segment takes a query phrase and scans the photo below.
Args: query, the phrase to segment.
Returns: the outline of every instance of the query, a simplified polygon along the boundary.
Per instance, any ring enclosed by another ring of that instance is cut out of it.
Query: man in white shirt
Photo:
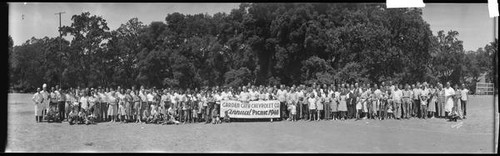
[[[427,106],[430,95],[430,91],[427,87],[427,83],[425,81],[422,88],[422,91],[420,93],[420,97],[421,109],[420,114],[421,118],[426,119],[427,113]]]
[[[402,90],[398,89],[403,87],[401,86],[403,85],[399,85],[399,87],[396,87],[393,95],[393,101],[395,105],[395,112],[394,114],[396,119],[399,120],[400,120],[401,116],[401,107],[402,99],[403,95]]]
[[[451,86],[450,82],[448,82],[446,83],[445,94],[445,116],[448,117],[448,116],[452,111],[454,102],[453,101],[453,96],[455,95],[455,91]]]
[[[417,82],[416,88],[415,86],[413,89],[413,96],[412,94],[413,101],[411,109],[412,109],[411,114],[412,112],[412,116],[417,117],[419,117],[420,111],[421,108],[419,107],[421,106],[420,101],[420,97],[421,91],[422,91],[420,82]]]
[[[37,91],[32,98],[32,100],[35,104],[35,111],[36,123],[41,122],[41,105],[43,101],[43,98],[41,94],[40,93],[41,89],[39,88],[37,88]]]
[[[281,119],[284,120],[285,120],[285,119],[287,115],[286,110],[287,110],[286,107],[286,103],[285,105],[286,99],[286,93],[285,86],[283,85],[281,85],[279,90],[277,92],[278,99],[280,102],[280,109],[282,113],[281,114]]]
[[[463,119],[466,119],[466,114],[467,116],[466,109],[466,105],[467,103],[469,90],[466,87],[465,89],[465,84],[462,83],[461,88],[461,109],[463,112]]]

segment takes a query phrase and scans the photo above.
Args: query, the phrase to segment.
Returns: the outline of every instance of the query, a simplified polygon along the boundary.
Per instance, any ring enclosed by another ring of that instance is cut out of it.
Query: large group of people
[[[63,89],[57,85],[48,90],[46,84],[39,88],[32,99],[35,104],[35,110],[36,122],[67,122],[71,124],[94,124],[100,122],[105,122],[170,124],[191,123],[201,122],[216,124],[231,121],[229,114],[220,114],[220,103],[225,100],[238,100],[244,102],[263,100],[276,100],[280,102],[280,118],[274,120],[292,121],[303,120],[313,121],[326,120],[364,120],[368,119],[381,120],[391,119],[396,120],[416,118],[423,119],[429,118],[460,119],[466,119],[466,107],[468,96],[468,91],[463,84],[452,87],[450,83],[431,85],[426,82],[413,84],[393,84],[390,80],[388,83],[374,84],[340,84],[334,85],[322,84],[281,86],[260,86],[248,85],[237,87],[207,87],[191,89],[175,89],[171,88],[159,89],[152,87],[147,89],[143,86],[127,88],[118,87],[74,88]]]

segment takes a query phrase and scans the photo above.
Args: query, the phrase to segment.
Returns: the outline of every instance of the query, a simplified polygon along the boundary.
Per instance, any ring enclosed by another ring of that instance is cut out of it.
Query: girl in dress
[[[437,92],[437,88],[433,87],[435,86],[430,85],[429,89],[430,101],[429,99],[428,110],[428,114],[432,120],[433,117],[434,119],[434,114],[436,110],[435,108],[436,106],[437,96],[438,96]]]

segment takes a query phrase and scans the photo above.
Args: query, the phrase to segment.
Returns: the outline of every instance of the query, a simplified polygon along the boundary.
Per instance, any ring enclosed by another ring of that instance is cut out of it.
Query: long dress
[[[437,90],[435,89],[431,89],[430,92],[430,97],[431,95],[430,101],[428,105],[428,112],[434,112],[436,111],[435,106],[437,105],[435,105],[437,101],[437,92],[436,94]]]
[[[347,111],[347,108],[346,97],[347,99],[346,95],[341,95],[340,98],[340,103],[338,107],[338,111]]]
[[[448,89],[445,89],[445,94],[446,98],[445,109],[446,112],[452,112],[453,107],[454,103],[453,94],[454,96],[455,92],[452,88]]]
[[[338,105],[337,98],[333,97],[331,97],[330,103],[331,111],[334,112],[338,112]]]

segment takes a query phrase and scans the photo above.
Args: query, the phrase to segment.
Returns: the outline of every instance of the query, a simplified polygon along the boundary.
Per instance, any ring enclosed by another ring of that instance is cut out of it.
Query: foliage
[[[234,86],[244,85],[249,83],[268,85],[310,83],[330,84],[362,82],[367,83],[378,83],[389,80],[402,83],[413,83],[418,81],[439,82],[451,81],[455,83],[466,81],[472,83],[483,73],[488,73],[488,78],[497,81],[492,57],[496,55],[497,40],[474,52],[465,52],[456,31],[439,31],[437,36],[433,35],[427,23],[422,18],[422,9],[387,9],[381,4],[256,3],[242,3],[239,8],[227,13],[185,15],[178,12],[166,15],[165,21],[157,21],[145,25],[136,18],[132,18],[115,30],[110,30],[105,19],[87,12],[72,16],[72,24],[61,28],[62,33],[73,37],[70,42],[60,38],[33,38],[22,45],[10,48],[9,53],[11,88],[32,90],[43,83],[56,84],[61,83],[64,87],[86,86],[90,87],[122,85],[126,87],[134,85],[181,88],[223,85]],[[61,50],[58,41],[62,41]]]

